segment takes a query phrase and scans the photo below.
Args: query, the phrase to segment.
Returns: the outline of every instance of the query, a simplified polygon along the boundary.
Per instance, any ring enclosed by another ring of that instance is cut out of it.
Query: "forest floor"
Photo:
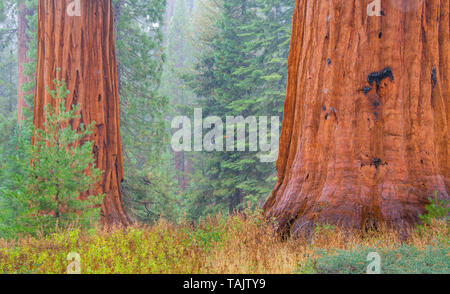
[[[330,225],[317,226],[315,230],[310,236],[282,241],[273,233],[272,226],[264,222],[259,213],[249,215],[221,216],[210,218],[194,226],[187,223],[176,225],[161,221],[151,226],[139,226],[107,232],[93,229],[88,231],[76,230],[68,230],[40,238],[25,238],[12,242],[0,240],[0,273],[66,273],[69,253],[75,252],[80,255],[81,273],[87,274],[94,273],[162,273],[166,274],[181,273],[193,274],[198,273],[273,273],[277,274],[318,273],[366,273],[368,264],[367,257],[369,252],[376,252],[381,256],[381,273],[450,273],[449,229],[445,221],[433,221],[431,225],[409,231],[409,237],[401,239],[395,231],[384,229],[373,232],[350,231]]]

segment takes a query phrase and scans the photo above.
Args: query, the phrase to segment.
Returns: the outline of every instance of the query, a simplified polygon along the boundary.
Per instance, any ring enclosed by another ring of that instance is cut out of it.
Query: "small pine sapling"
[[[96,168],[92,153],[93,143],[87,139],[95,127],[95,122],[87,126],[81,123],[78,129],[72,129],[70,122],[80,118],[79,111],[81,105],[73,105],[70,110],[66,110],[66,98],[69,93],[64,80],[54,79],[55,90],[46,89],[55,100],[55,108],[50,104],[44,108],[45,122],[42,129],[36,128],[34,134],[34,143],[31,149],[31,159],[29,186],[31,198],[31,205],[36,208],[36,216],[44,230],[60,227],[65,227],[76,224],[81,225],[89,225],[99,214],[99,208],[103,195],[90,195],[94,186],[100,179],[102,172]],[[83,200],[79,199],[83,194]]]

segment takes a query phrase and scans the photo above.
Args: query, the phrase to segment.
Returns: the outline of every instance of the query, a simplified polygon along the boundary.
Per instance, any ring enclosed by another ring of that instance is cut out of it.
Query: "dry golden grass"
[[[412,229],[407,238],[400,238],[395,231],[383,228],[375,232],[363,233],[326,225],[318,226],[311,235],[283,241],[274,233],[270,224],[266,223],[259,214],[254,213],[246,216],[240,215],[229,217],[219,216],[207,219],[194,227],[186,222],[176,225],[161,221],[151,226],[136,226],[125,230],[119,229],[108,232],[97,230],[86,231],[70,230],[39,238],[25,238],[12,242],[0,240],[0,272],[15,273],[65,273],[68,262],[67,255],[71,252],[78,252],[82,259],[81,265],[83,273],[190,273],[233,274],[264,273],[273,274],[296,273],[317,255],[317,249],[334,250],[355,250],[359,248],[387,248],[394,249],[406,244],[421,249],[438,243],[448,248],[449,233],[446,221],[436,222],[420,233],[417,229]]]
[[[426,230],[420,234],[417,229],[410,229],[408,237],[402,238],[394,229],[382,228],[375,232],[363,233],[357,230],[350,231],[342,228],[331,226],[318,226],[312,234],[282,241],[273,232],[270,225],[266,224],[261,225],[262,220],[249,219],[245,220],[241,217],[229,218],[226,227],[227,237],[220,246],[213,249],[206,265],[206,272],[213,273],[266,273],[271,274],[294,273],[312,258],[316,256],[317,249],[333,250],[355,250],[359,248],[380,248],[395,249],[402,245],[409,245],[422,249],[433,244],[438,240],[448,239],[449,232],[445,221],[435,222]]]

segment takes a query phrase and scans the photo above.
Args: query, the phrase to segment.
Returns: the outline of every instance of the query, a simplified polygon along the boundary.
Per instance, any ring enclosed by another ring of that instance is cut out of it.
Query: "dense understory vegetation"
[[[46,236],[22,238],[16,241],[0,241],[0,272],[9,273],[65,273],[70,262],[66,259],[71,252],[77,252],[81,258],[81,273],[280,273],[365,273],[368,264],[366,255],[370,252],[377,252],[381,257],[381,273],[448,273],[450,269],[449,230],[447,222],[432,220],[420,230],[413,228],[409,231],[407,237],[400,237],[398,233],[386,228],[370,232],[351,231],[329,225],[318,225],[310,235],[282,241],[273,233],[272,224],[264,221],[260,213],[248,210],[241,214],[209,218],[194,225],[184,221],[177,225],[161,220],[150,226],[137,226],[126,229],[118,229],[108,232],[93,229],[89,230],[69,229]]]

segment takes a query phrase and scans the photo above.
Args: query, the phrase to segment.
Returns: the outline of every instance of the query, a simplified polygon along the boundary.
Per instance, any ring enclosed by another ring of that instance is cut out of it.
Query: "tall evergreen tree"
[[[124,162],[124,180],[122,187],[126,207],[130,214],[139,221],[150,222],[162,216],[173,220],[177,218],[176,195],[172,191],[176,189],[173,175],[168,164],[170,156],[168,146],[168,129],[166,117],[169,103],[168,98],[160,88],[163,69],[164,55],[162,30],[164,23],[164,14],[167,0],[115,0],[114,5],[119,84],[121,125],[121,133],[123,142]]]
[[[185,0],[175,0],[173,4],[172,12],[167,24],[167,36],[166,57],[164,68],[162,86],[162,93],[167,96],[172,106],[170,110],[171,117],[178,115],[184,115],[191,110],[191,107],[196,100],[196,96],[181,77],[191,68],[194,60],[194,49],[191,41],[192,31],[190,3]],[[190,171],[190,161],[187,153],[183,151],[173,152],[173,160],[177,175],[179,185],[182,190],[186,190],[188,183],[188,174]]]
[[[17,26],[14,17],[11,16],[15,14],[15,1],[7,0],[0,0],[0,118],[7,120],[16,110],[16,101],[17,79],[17,61],[15,48],[17,47]]]
[[[51,83],[51,77],[56,76],[57,67],[61,69],[59,74],[67,80],[67,88],[70,92],[66,101],[66,107],[70,109],[73,105],[80,104],[80,113],[81,117],[70,121],[71,127],[78,128],[83,124],[96,123],[92,134],[86,139],[93,141],[92,153],[95,159],[95,167],[103,171],[101,179],[95,186],[95,193],[104,194],[101,212],[101,220],[104,225],[129,225],[132,221],[124,209],[122,192],[120,188],[124,176],[123,167],[123,157],[120,130],[119,95],[114,33],[113,10],[112,0],[105,1],[97,0],[80,0],[80,9],[84,13],[83,17],[75,17],[71,20],[64,16],[71,1],[49,0],[38,0],[38,54],[36,72],[35,100],[33,122],[36,128],[46,129],[45,125],[44,106],[49,103],[55,105],[50,95],[45,92],[45,87]],[[33,137],[33,145],[37,138]],[[84,144],[81,139],[78,144]]]
[[[199,23],[209,21],[208,31],[203,31],[197,27],[198,34],[195,36],[201,52],[197,59],[193,78],[187,77],[196,94],[200,97],[196,106],[203,108],[203,116],[220,116],[223,120],[227,116],[239,117],[262,116],[281,116],[287,72],[286,63],[289,48],[290,28],[293,6],[292,1],[266,1],[260,0],[232,1],[210,1],[208,8],[203,10]],[[250,131],[246,130],[246,152],[205,152],[194,156],[193,181],[190,198],[191,216],[195,217],[219,211],[231,212],[236,209],[241,209],[249,202],[253,207],[259,206],[269,193],[275,181],[275,163],[261,163],[258,152],[250,152],[249,147]]]

